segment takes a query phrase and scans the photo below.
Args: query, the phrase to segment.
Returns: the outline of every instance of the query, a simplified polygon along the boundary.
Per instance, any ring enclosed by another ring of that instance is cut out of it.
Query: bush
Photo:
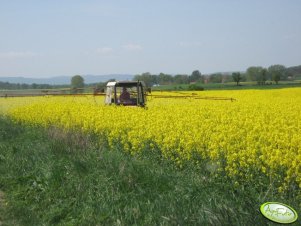
[[[199,91],[203,91],[204,89],[204,87],[199,84],[191,84],[190,86],[189,84],[189,88],[188,86],[189,90]]]

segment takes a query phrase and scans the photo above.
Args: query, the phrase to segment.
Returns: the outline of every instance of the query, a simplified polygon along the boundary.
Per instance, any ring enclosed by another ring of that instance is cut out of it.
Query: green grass
[[[262,216],[259,210],[259,206],[266,201],[274,201],[283,202],[296,208],[300,208],[300,204],[292,194],[282,195],[277,194],[268,184],[255,184],[247,182],[240,186],[234,186],[234,182],[225,176],[215,176],[208,167],[198,167],[192,164],[186,164],[184,168],[179,169],[171,162],[163,158],[157,153],[144,153],[139,156],[131,156],[119,150],[108,150],[105,140],[90,134],[82,134],[76,131],[64,132],[57,128],[50,128],[46,129],[26,126],[14,123],[8,119],[0,117],[0,190],[4,195],[0,215],[3,226],[14,225],[162,225],[275,225]],[[258,182],[265,183],[264,179]],[[300,224],[300,219],[295,225]]]

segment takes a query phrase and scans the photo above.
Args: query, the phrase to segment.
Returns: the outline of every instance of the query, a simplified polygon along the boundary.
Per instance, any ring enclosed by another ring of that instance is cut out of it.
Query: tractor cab
[[[137,106],[144,107],[146,104],[146,87],[144,82],[142,81],[115,81],[113,82],[108,82],[106,88],[105,104],[112,105],[110,104],[129,106]]]

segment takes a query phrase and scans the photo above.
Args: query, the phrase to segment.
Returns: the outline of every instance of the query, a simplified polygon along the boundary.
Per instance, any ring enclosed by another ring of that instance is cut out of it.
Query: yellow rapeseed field
[[[201,100],[189,98],[185,99],[164,99],[148,98],[148,109],[128,107],[104,106],[102,97],[57,97],[15,98],[0,99],[1,113],[9,115],[16,120],[36,125],[50,126],[54,125],[67,129],[78,128],[86,132],[92,132],[106,138],[111,148],[120,147],[132,154],[148,151],[159,151],[165,157],[174,161],[180,166],[187,161],[193,161],[197,164],[209,163],[217,168],[217,172],[222,171],[234,178],[251,179],[262,173],[281,182],[280,190],[286,190],[291,184],[295,184],[301,188],[301,88],[286,88],[288,89],[265,90],[206,91],[197,93],[201,96],[233,97],[237,101]]]

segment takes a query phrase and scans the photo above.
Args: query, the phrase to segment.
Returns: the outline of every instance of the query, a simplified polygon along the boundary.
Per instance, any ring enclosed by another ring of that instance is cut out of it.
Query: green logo
[[[260,210],[263,215],[270,220],[279,223],[292,223],[296,221],[298,217],[297,212],[291,207],[287,205],[281,203],[275,202],[268,202],[261,205]]]

